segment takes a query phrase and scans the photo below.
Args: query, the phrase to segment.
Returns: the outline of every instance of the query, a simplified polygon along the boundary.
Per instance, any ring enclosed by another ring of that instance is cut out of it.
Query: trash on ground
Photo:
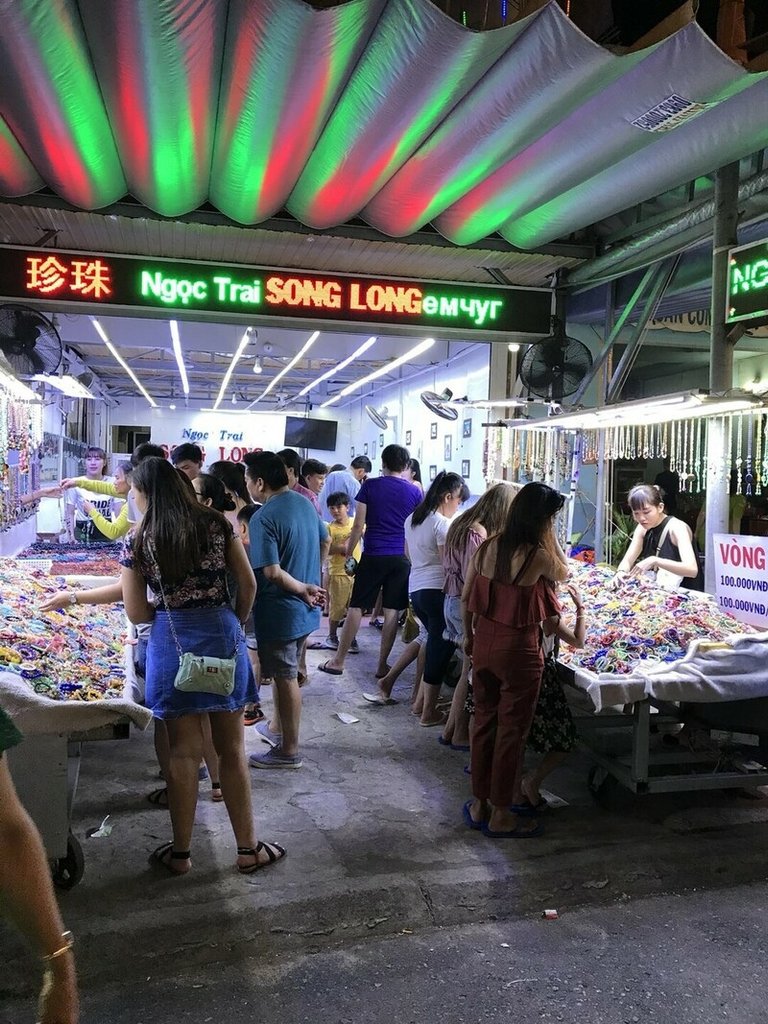
[[[354,724],[360,721],[357,717],[345,712],[336,712],[335,715],[339,721],[345,724]]]
[[[589,889],[602,889],[606,887],[609,883],[609,878],[604,878],[606,879],[592,880],[582,883],[582,888]]]
[[[91,830],[88,834],[90,838],[99,838],[108,837],[111,833],[113,828],[113,824],[108,824],[110,815],[107,815],[103,820],[98,828]]]
[[[558,911],[555,909],[545,909],[542,914],[543,919],[552,920],[558,919]]]

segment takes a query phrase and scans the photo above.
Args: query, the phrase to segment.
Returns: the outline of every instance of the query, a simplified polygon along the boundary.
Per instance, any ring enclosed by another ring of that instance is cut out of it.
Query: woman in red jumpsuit
[[[472,657],[475,713],[471,744],[471,773],[473,798],[464,805],[464,819],[469,828],[480,829],[490,838],[526,838],[540,834],[542,828],[528,817],[520,817],[510,809],[538,696],[542,673],[541,622],[561,612],[551,584],[568,578],[568,565],[554,533],[555,518],[565,501],[562,495],[543,483],[529,483],[520,491],[511,507],[503,532],[487,540],[478,550],[470,566],[462,596],[466,652]]]

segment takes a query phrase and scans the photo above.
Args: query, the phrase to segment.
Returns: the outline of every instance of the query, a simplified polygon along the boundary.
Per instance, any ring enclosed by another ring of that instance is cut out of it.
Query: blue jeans
[[[440,686],[456,646],[442,636],[446,626],[444,615],[444,595],[442,590],[434,589],[426,589],[411,593],[410,597],[416,615],[427,631],[426,656],[424,675],[424,682],[429,685]]]

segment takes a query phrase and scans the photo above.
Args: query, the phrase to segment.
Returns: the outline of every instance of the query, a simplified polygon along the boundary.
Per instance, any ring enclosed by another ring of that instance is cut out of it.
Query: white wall
[[[489,410],[460,409],[456,422],[442,419],[430,412],[420,399],[420,392],[427,390],[441,392],[447,387],[453,392],[454,398],[466,396],[472,400],[487,400],[489,381],[489,345],[475,345],[458,355],[450,365],[431,368],[407,382],[376,389],[341,412],[349,412],[350,430],[355,455],[367,454],[372,459],[374,475],[379,472],[382,434],[384,445],[398,443],[406,446],[413,457],[420,461],[425,489],[429,482],[430,466],[462,473],[462,461],[469,461],[468,487],[473,494],[483,493],[486,485],[483,475],[483,448],[486,432],[480,425],[488,420]],[[387,408],[388,427],[384,432],[372,422],[363,409],[366,404]],[[463,420],[471,421],[471,437],[463,437]],[[451,440],[451,458],[445,459],[445,437]],[[433,439],[430,435],[432,423],[437,425],[437,437]],[[344,455],[348,460],[352,455],[348,447]],[[411,442],[406,444],[406,434],[410,430]]]
[[[205,450],[207,464],[223,459],[238,462],[250,450],[278,450],[284,447],[286,413],[237,412],[230,406],[214,412],[186,409],[152,408],[143,400],[127,399],[111,410],[111,425],[149,426],[151,442],[171,447],[186,442],[197,443]],[[339,420],[336,452],[328,452],[311,449],[305,450],[306,457],[315,457],[326,463],[346,462],[349,446],[348,416],[325,410],[312,412],[311,417]],[[301,414],[299,409],[288,409],[287,413],[296,416]]]

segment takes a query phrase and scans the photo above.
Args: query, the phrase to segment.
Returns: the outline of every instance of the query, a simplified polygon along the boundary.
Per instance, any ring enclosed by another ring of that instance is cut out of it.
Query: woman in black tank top
[[[675,589],[684,578],[694,580],[699,576],[700,568],[693,545],[691,529],[684,522],[666,514],[659,486],[642,484],[635,487],[629,492],[628,502],[637,525],[630,544],[616,571],[636,576],[655,572],[658,585],[665,589]]]

